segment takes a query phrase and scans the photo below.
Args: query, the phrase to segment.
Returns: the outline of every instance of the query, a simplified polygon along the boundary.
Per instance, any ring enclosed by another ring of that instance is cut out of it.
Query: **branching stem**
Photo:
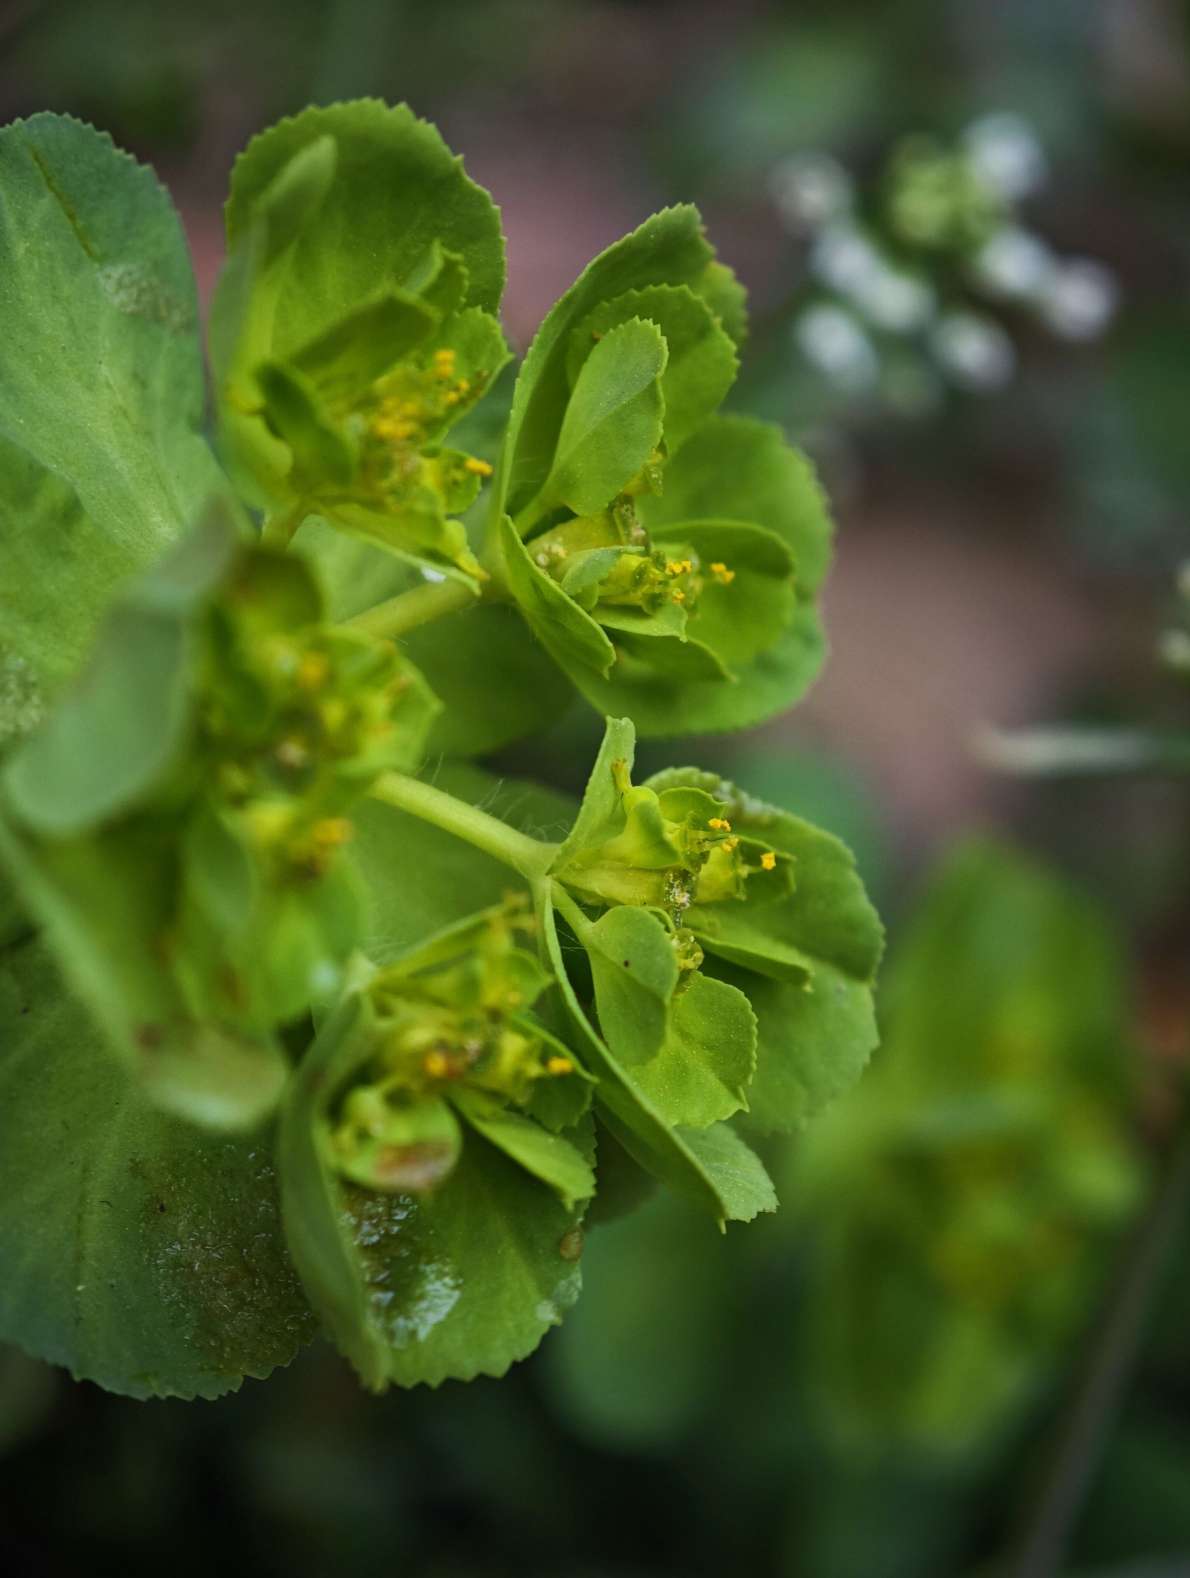
[[[450,578],[435,582],[426,581],[378,604],[345,621],[347,627],[378,638],[394,639],[420,626],[466,607],[478,599],[479,594],[462,581]]]
[[[385,803],[419,818],[461,839],[513,869],[532,883],[540,881],[548,868],[558,847],[520,832],[488,813],[420,780],[398,773],[387,773],[372,787],[371,794]]]

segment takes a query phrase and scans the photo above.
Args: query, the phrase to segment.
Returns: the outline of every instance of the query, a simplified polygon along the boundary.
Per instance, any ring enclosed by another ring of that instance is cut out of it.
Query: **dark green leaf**
[[[153,1108],[112,1059],[79,1005],[67,994],[41,945],[29,944],[5,954],[0,970],[0,1335],[106,1388],[133,1396],[216,1397],[291,1360],[314,1326],[282,1242],[269,1135],[234,1140],[212,1137]]]

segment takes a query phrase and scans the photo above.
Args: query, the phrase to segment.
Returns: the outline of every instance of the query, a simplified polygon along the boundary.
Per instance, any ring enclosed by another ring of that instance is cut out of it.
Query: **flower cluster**
[[[1061,257],[1023,221],[1018,206],[1045,182],[1046,160],[1032,128],[1019,117],[1005,113],[986,116],[968,126],[953,145],[919,134],[895,145],[870,191],[857,192],[845,168],[827,154],[796,154],[775,167],[772,192],[786,228],[806,242],[810,284],[799,300],[790,329],[798,354],[848,398],[876,399],[911,416],[938,407],[949,387],[979,393],[1002,389],[1013,377],[1018,357],[1003,310],[1024,311],[1061,339],[1091,341],[1103,333],[1114,315],[1118,290],[1109,268],[1091,258]]]

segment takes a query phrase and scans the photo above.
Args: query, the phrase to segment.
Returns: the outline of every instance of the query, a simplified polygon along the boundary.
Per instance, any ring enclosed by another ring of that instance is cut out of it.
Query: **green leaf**
[[[830,560],[832,529],[822,492],[809,461],[786,441],[779,427],[742,415],[718,415],[706,422],[667,462],[663,494],[642,496],[637,505],[649,530],[664,538],[681,522],[700,520],[752,522],[780,536],[792,552],[799,599],[806,603],[818,592]]]
[[[237,534],[226,519],[212,514],[192,536],[125,593],[105,623],[90,664],[51,716],[8,765],[3,777],[3,790],[12,809],[34,830],[62,837],[122,812],[162,780],[184,747],[189,721],[189,693],[193,655],[186,618],[226,570],[237,547]]]
[[[722,1125],[703,1131],[678,1129],[670,1125],[633,1082],[592,1027],[567,974],[552,904],[545,895],[539,895],[539,918],[547,959],[555,972],[570,1025],[577,1036],[585,1066],[599,1078],[597,1096],[600,1118],[634,1161],[709,1212],[722,1228],[728,1220],[749,1220],[760,1210],[772,1209],[776,1198],[762,1166],[735,1133],[721,1134]]]
[[[667,361],[666,341],[655,325],[633,318],[608,331],[583,361],[566,407],[549,476],[527,514],[542,516],[561,503],[580,515],[594,514],[605,508],[643,468],[661,440],[665,406],[660,383]]]
[[[237,1140],[213,1137],[154,1109],[109,1056],[80,1006],[64,990],[43,946],[33,943],[7,952],[0,967],[0,1335],[102,1387],[131,1396],[216,1397],[291,1360],[314,1326],[282,1241],[269,1139],[265,1134]]]
[[[757,1017],[744,991],[695,971],[673,999],[667,1037],[656,1057],[631,1069],[632,1080],[659,1112],[676,1125],[703,1129],[750,1106],[749,1085],[757,1067]]]
[[[270,291],[274,354],[283,358],[387,287],[415,287],[435,245],[457,256],[466,272],[465,303],[496,312],[504,284],[504,253],[499,214],[487,193],[467,178],[435,128],[415,116],[407,105],[387,106],[379,100],[364,99],[322,107],[311,107],[255,136],[234,165],[226,214],[229,252],[248,245],[263,196],[270,195],[265,218],[273,249],[285,252],[285,270]],[[287,223],[274,184],[294,160],[313,147],[320,162],[317,202],[304,201],[293,223]],[[328,139],[333,146],[333,169],[328,180],[322,162]]]
[[[458,613],[422,626],[402,639],[402,647],[417,665],[442,706],[427,741],[427,755],[486,755],[509,743],[545,729],[564,712],[574,693],[563,670],[548,656],[517,611],[497,603],[479,603]]]
[[[0,129],[0,317],[5,325],[0,352],[0,671],[19,674],[26,699],[55,691],[91,643],[97,623],[115,585],[156,559],[199,515],[210,497],[228,498],[227,485],[203,437],[204,389],[193,276],[177,214],[151,172],[117,150],[107,136],[68,118],[45,114]],[[13,731],[19,712],[0,700],[0,737]]]
[[[587,952],[591,968],[600,1030],[612,1053],[630,1070],[659,1053],[668,1033],[670,1004],[680,975],[672,937],[658,916],[644,909],[621,906],[608,911],[596,921],[584,926],[579,936]]]
[[[766,651],[776,648],[795,617],[796,589],[793,555],[780,537],[764,528],[739,522],[691,521],[658,528],[654,538],[661,544],[671,543],[697,553],[704,570],[703,586],[686,628],[691,640],[704,644],[729,671],[740,674]],[[725,566],[730,579],[722,579],[708,568],[716,563]]]
[[[612,328],[633,319],[649,320],[660,329],[669,354],[660,384],[664,400],[664,434],[667,447],[673,453],[697,427],[717,410],[735,379],[738,364],[732,340],[716,320],[709,306],[687,286],[663,285],[629,292],[596,308],[571,334],[567,374],[574,385],[587,358]]]
[[[793,858],[793,888],[786,896],[764,896],[691,907],[684,920],[710,955],[705,969],[745,992],[758,1018],[757,1070],[748,1089],[749,1125],[764,1133],[797,1128],[857,1079],[877,1041],[872,985],[883,946],[883,930],[856,871],[852,855],[838,839],[796,817],[755,800],[716,775],[689,769],[670,769],[655,775],[644,785],[659,793],[681,787],[700,789],[724,804],[734,832]]]
[[[609,717],[605,720],[605,731],[595,763],[591,771],[577,815],[553,862],[552,870],[560,870],[569,865],[586,849],[601,845],[622,828],[621,789],[616,774],[630,775],[635,760],[635,729],[629,719]]]
[[[779,638],[746,661],[738,661],[748,646],[751,615],[732,583],[732,599],[709,587],[713,629],[707,644],[727,636],[738,683],[666,676],[628,650],[606,677],[576,672],[573,677],[596,709],[630,713],[642,735],[661,736],[744,728],[790,706],[802,695],[819,670],[826,648],[815,599],[830,555],[831,526],[820,489],[807,462],[785,442],[779,430],[749,418],[718,415],[703,425],[666,464],[663,494],[641,494],[636,506],[648,530],[660,541],[680,541],[683,528],[694,521],[762,526],[785,542],[793,557],[795,607]],[[786,591],[770,584],[753,588],[766,630],[781,609],[768,606],[769,598],[785,599]],[[699,634],[696,614],[690,624],[691,635]]]
[[[507,511],[514,514],[542,488],[553,461],[568,398],[567,362],[571,333],[598,304],[651,285],[690,285],[698,292],[713,258],[696,209],[686,206],[664,209],[597,257],[549,312],[533,341],[518,376],[492,508],[495,517]]]
[[[324,482],[344,488],[351,482],[357,458],[352,448],[322,408],[314,384],[295,367],[276,362],[265,362],[256,370],[259,386],[269,408],[269,418],[272,428],[288,447],[292,457],[286,481],[299,494]]]
[[[851,1088],[860,1078],[879,1039],[871,986],[819,965],[811,981],[795,986],[711,959],[705,967],[716,976],[744,992],[756,1017],[758,1043],[757,1070],[748,1089],[747,1128],[764,1134],[797,1130]]]
[[[13,877],[25,903],[43,927],[69,983],[83,999],[126,1068],[135,1076],[146,1096],[162,1109],[211,1128],[243,1131],[256,1125],[275,1106],[289,1068],[272,1037],[236,1033],[212,1023],[198,1024],[174,974],[163,968],[159,943],[172,919],[173,853],[156,830],[124,829],[102,842],[87,838],[57,842],[34,854],[0,821],[0,859]]]
[[[685,1129],[681,1131],[682,1142],[697,1164],[714,1182],[724,1216],[729,1220],[743,1222],[753,1221],[758,1214],[777,1210],[778,1201],[774,1186],[761,1161],[730,1124],[721,1122],[704,1129]]]
[[[439,316],[414,296],[392,289],[344,315],[293,354],[293,365],[315,386],[321,398],[333,406],[350,400],[358,389],[366,387],[434,333]]]
[[[570,1140],[548,1130],[511,1108],[489,1099],[479,1092],[460,1089],[451,1098],[469,1125],[489,1143],[551,1189],[568,1210],[595,1194],[595,1174],[591,1163]]]
[[[505,572],[510,589],[526,619],[547,649],[566,671],[592,669],[597,672],[606,671],[614,660],[614,648],[601,627],[532,559],[532,546],[522,542],[509,518],[503,517],[500,524],[500,536]]]
[[[311,1302],[366,1384],[374,1389],[503,1374],[515,1360],[525,1357],[574,1302],[580,1288],[578,1217],[519,1165],[474,1132],[467,1134],[460,1162],[443,1184],[427,1196],[383,1195],[343,1182],[331,1172],[319,1141],[321,1116],[338,1070],[351,1060],[360,1007],[349,1003],[328,1022],[298,1070],[283,1112],[279,1151],[286,1232]]]

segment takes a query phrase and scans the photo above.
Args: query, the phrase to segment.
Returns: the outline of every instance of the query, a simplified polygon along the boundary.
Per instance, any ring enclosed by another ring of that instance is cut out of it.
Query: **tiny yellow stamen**
[[[464,470],[474,475],[484,478],[490,477],[493,473],[493,466],[488,462],[476,457],[468,457],[464,462]]]
[[[446,1055],[440,1050],[435,1050],[427,1053],[423,1060],[423,1070],[428,1077],[436,1079],[446,1078],[450,1071],[450,1062]]]
[[[686,593],[682,589],[678,588],[673,590],[671,595],[672,599],[675,603],[684,603],[686,599]]]
[[[721,847],[729,854],[734,852],[738,846],[740,841],[739,837],[733,835],[731,838],[727,839]]]
[[[675,576],[692,572],[693,568],[693,563],[689,558],[681,560],[672,560],[667,562],[666,568],[668,575]]]
[[[713,562],[710,566],[711,572],[721,584],[728,585],[734,580],[736,572],[729,569],[724,562]]]
[[[353,833],[352,823],[346,817],[323,818],[314,825],[311,831],[312,840],[323,850],[336,848],[350,840]]]
[[[555,1055],[548,1058],[546,1065],[546,1070],[550,1075],[559,1076],[569,1074],[574,1069],[571,1060],[561,1056]]]
[[[460,397],[456,392],[450,391],[444,397],[444,405],[451,407],[459,403]]]
[[[439,379],[447,380],[453,376],[456,359],[456,354],[454,350],[449,348],[441,348],[434,353],[433,362],[434,372]]]
[[[469,380],[465,379],[459,379],[455,386],[456,392],[461,396],[470,392],[472,386]]]
[[[769,871],[775,869],[777,862],[777,857],[775,853],[771,851],[764,851],[761,856],[761,865],[764,870]]]
[[[303,689],[312,690],[319,689],[329,676],[329,663],[324,654],[312,651],[304,654],[300,661],[297,672],[297,682]]]
[[[731,825],[729,821],[721,817],[714,817],[709,820],[708,825],[712,830],[727,832],[731,832]]]

